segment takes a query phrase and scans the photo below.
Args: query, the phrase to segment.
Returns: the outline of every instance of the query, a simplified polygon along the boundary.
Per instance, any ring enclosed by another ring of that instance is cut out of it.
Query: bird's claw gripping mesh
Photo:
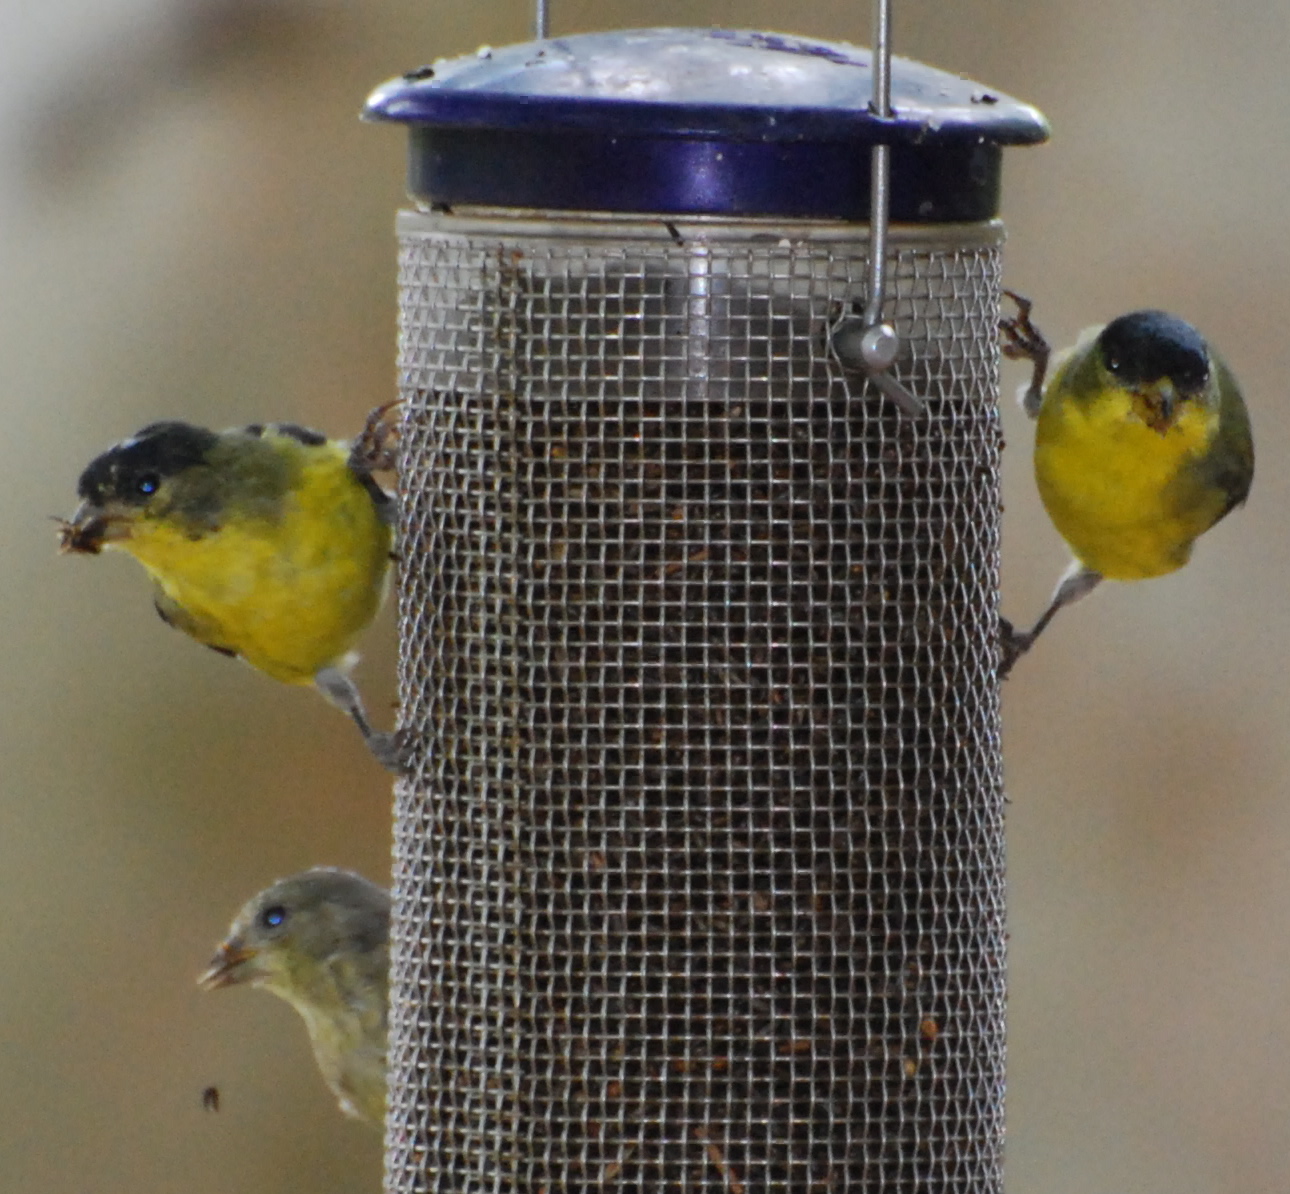
[[[893,231],[889,314],[909,352],[895,373],[929,404],[925,420],[910,420],[839,365],[827,329],[865,293],[864,229],[797,225],[660,224],[526,220],[404,215],[402,219],[402,698],[416,758],[397,795],[387,1191],[996,1192],[1000,1187],[1003,1068],[1003,840],[996,669],[999,428],[997,418],[998,225]]]

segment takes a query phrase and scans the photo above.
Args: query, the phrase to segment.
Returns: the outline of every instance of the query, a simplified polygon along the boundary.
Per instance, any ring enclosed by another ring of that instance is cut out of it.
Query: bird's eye
[[[1113,354],[1108,354],[1105,359],[1106,368],[1113,374],[1117,374],[1121,371],[1122,365],[1120,358]]]
[[[135,484],[136,490],[141,496],[150,496],[156,492],[160,485],[160,478],[155,474],[150,473],[142,475],[138,478]]]
[[[287,911],[282,905],[275,905],[267,908],[262,911],[259,918],[261,925],[266,928],[276,928],[282,925],[287,919]]]

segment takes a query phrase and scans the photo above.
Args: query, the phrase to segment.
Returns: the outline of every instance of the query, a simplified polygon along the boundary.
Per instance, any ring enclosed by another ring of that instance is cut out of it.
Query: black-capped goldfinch
[[[219,652],[240,657],[278,681],[314,686],[355,721],[375,756],[396,771],[400,753],[395,734],[373,732],[349,670],[356,659],[353,643],[376,615],[385,594],[391,554],[394,501],[372,478],[371,469],[392,464],[381,437],[383,408],[369,419],[367,431],[352,445],[288,423],[262,424],[216,432],[177,421],[153,423],[95,458],[78,479],[80,506],[62,525],[62,550],[95,555],[105,548],[129,552],[155,580],[155,607],[164,621]]]
[[[385,1110],[390,900],[386,890],[352,872],[331,868],[315,868],[278,881],[251,899],[239,913],[198,984],[207,991],[242,984],[264,988],[291,1004],[305,1022],[319,1069],[345,1113],[380,1127]]]
[[[1058,610],[1090,592],[1103,579],[1136,580],[1165,575],[1189,562],[1195,540],[1246,499],[1253,477],[1254,455],[1248,414],[1236,380],[1217,352],[1185,320],[1158,310],[1134,311],[1083,333],[1075,345],[1058,356],[1045,382],[1050,347],[1030,321],[1030,302],[1007,291],[1018,307],[1018,317],[1001,321],[1005,356],[1032,360],[1034,375],[1022,398],[1023,408],[1037,421],[1034,457],[1035,481],[1050,518],[1073,552],[1074,563],[1060,581],[1048,607],[1030,631],[1018,632],[1004,621],[1002,675],[1033,643]]]

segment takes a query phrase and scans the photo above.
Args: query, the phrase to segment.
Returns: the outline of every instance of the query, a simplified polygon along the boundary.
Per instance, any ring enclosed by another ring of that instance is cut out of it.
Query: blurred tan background
[[[378,1191],[379,1138],[340,1117],[313,1068],[302,1028],[285,1005],[247,990],[202,996],[192,983],[238,904],[272,878],[320,862],[388,878],[389,785],[343,720],[311,694],[274,685],[162,628],[132,562],[57,558],[50,516],[71,510],[77,473],[95,452],[159,416],[221,425],[285,417],[346,435],[394,389],[394,212],[402,202],[403,134],[356,121],[365,94],[381,80],[433,58],[528,37],[528,5],[297,0],[50,0],[7,7],[0,23],[0,372],[5,661],[0,739],[0,1190],[39,1194]],[[1061,618],[1006,687],[1012,954],[1007,1188],[1020,1194],[1282,1192],[1290,1186],[1290,713],[1285,381],[1290,310],[1290,78],[1285,69],[1290,7],[1263,2],[896,0],[897,50],[1035,102],[1054,124],[1049,147],[1011,151],[1005,172],[1009,283],[1038,298],[1041,324],[1055,341],[1137,305],[1163,305],[1193,320],[1223,349],[1244,383],[1255,423],[1260,469],[1249,505],[1205,539],[1185,573],[1137,586],[1109,586]],[[649,24],[730,24],[868,41],[867,3],[661,2],[553,0],[554,32]],[[1024,370],[1008,366],[1004,609],[1023,623],[1038,613],[1067,557],[1029,482],[1029,428],[1011,400]],[[393,695],[394,628],[388,615],[369,636],[360,679],[382,722]],[[219,1115],[202,1111],[200,1090],[213,1082],[224,1091]]]

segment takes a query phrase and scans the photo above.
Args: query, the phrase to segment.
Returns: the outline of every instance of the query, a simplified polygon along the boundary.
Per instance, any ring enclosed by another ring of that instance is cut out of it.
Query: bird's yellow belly
[[[1131,415],[1127,402],[1100,403],[1089,411],[1071,409],[1073,403],[1042,411],[1036,435],[1035,472],[1039,492],[1051,519],[1082,564],[1110,579],[1131,580],[1158,576],[1181,568],[1190,557],[1193,542],[1222,512],[1222,495],[1209,493],[1190,479],[1188,467],[1210,447],[1213,424],[1200,412],[1185,411],[1169,429],[1160,433]]]
[[[205,644],[231,650],[275,679],[289,683],[309,683],[321,668],[340,663],[378,610],[384,596],[391,537],[367,493],[348,474],[335,478],[321,477],[291,494],[278,521],[241,519],[195,541],[161,523],[140,531],[121,545],[134,554],[183,613],[181,628]]]

